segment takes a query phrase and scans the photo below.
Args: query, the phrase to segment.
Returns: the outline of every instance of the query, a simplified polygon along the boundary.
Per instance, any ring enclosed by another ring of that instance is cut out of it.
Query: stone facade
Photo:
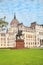
[[[43,46],[43,25],[39,25],[35,22],[31,23],[30,27],[27,27],[22,24],[24,23],[19,23],[17,19],[16,18],[15,16],[14,18],[11,22],[10,24],[10,28],[8,28],[7,32],[0,32],[0,48],[10,48],[8,47],[15,48],[16,46],[16,36],[18,32],[18,28],[20,30],[22,30],[22,38],[24,41],[24,47],[27,48],[38,47]]]

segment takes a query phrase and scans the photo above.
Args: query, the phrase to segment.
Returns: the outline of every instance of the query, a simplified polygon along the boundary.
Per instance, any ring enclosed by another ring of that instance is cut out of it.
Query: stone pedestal
[[[16,49],[23,49],[24,47],[24,40],[16,40]]]

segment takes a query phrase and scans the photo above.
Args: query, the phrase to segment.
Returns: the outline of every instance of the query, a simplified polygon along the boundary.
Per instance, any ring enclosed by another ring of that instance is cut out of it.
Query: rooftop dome
[[[18,19],[17,21],[15,14],[14,16],[14,18],[11,22],[10,25],[13,26],[20,24],[19,23]]]

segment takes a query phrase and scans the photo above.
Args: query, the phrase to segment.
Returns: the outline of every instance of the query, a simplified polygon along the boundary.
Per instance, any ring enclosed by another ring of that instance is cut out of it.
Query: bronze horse
[[[22,38],[19,36],[22,36],[22,30],[18,30],[18,32],[16,36],[16,39],[18,39],[18,36],[20,40]]]

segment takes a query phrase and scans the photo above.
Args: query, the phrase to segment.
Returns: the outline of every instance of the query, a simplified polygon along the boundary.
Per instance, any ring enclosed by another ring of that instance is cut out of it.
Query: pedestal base
[[[24,40],[16,40],[16,49],[23,49],[24,47]]]

